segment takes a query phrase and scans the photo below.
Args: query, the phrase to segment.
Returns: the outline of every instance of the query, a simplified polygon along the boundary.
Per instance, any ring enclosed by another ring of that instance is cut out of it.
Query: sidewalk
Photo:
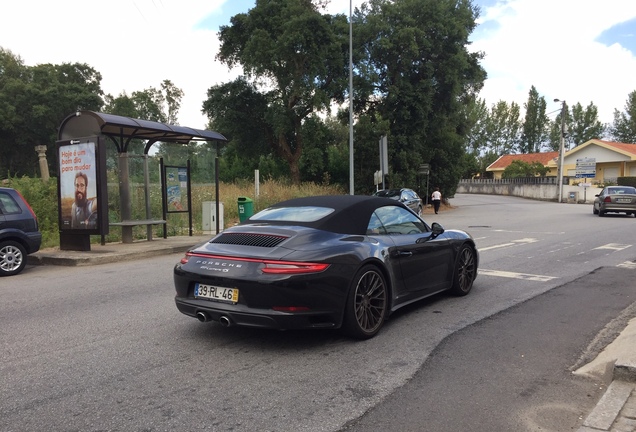
[[[165,238],[157,238],[150,241],[146,240],[141,240],[126,244],[122,243],[91,244],[91,251],[68,251],[57,248],[42,249],[28,257],[28,264],[39,265],[80,266],[94,265],[139,259],[187,251],[193,246],[211,239],[213,234],[193,236],[176,236]]]
[[[622,432],[636,432],[636,318],[632,318],[620,335],[599,354],[596,359],[573,373],[611,383],[602,397],[577,432],[597,432],[601,431]],[[57,248],[44,249],[28,257],[28,264],[36,265],[84,266],[126,261],[176,253],[182,253],[196,245],[212,238],[212,234],[193,236],[181,236],[153,239],[152,241],[142,240],[126,244],[122,243],[92,244],[91,251],[62,251]]]
[[[626,327],[615,340],[606,347],[593,361],[574,372],[580,375],[601,378],[612,380],[605,393],[585,420],[578,432],[610,431],[615,432],[636,432],[636,317],[629,321]]]

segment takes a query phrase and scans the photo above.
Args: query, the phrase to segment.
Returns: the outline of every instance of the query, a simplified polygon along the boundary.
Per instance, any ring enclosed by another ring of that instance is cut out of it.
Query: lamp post
[[[564,167],[564,146],[565,124],[565,117],[566,101],[564,100],[554,99],[554,102],[562,102],[561,115],[561,119],[560,142],[559,151],[558,174],[558,189],[559,191],[558,202],[562,204],[563,188],[563,179],[564,175],[563,171]]]
[[[352,41],[352,0],[350,0],[349,27],[349,134],[349,191],[350,195],[354,195],[355,192],[354,187],[354,146],[353,123],[353,73],[352,50],[353,46]]]

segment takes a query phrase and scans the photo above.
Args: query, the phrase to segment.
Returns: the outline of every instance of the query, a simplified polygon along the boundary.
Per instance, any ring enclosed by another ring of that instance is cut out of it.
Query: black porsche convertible
[[[202,321],[216,321],[224,326],[246,326],[277,329],[342,329],[352,337],[365,339],[375,336],[389,315],[400,307],[443,291],[462,297],[470,292],[478,271],[478,253],[473,238],[465,232],[458,230],[446,230],[436,222],[430,226],[403,204],[392,199],[370,196],[343,195],[307,197],[284,201],[257,213],[239,225],[226,229],[207,242],[192,248],[174,268],[175,302],[179,311]]]

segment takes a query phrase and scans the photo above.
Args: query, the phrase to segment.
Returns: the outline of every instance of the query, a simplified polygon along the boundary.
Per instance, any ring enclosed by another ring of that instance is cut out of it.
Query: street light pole
[[[559,151],[558,176],[558,189],[559,191],[558,202],[562,204],[563,190],[563,179],[564,175],[563,171],[564,167],[564,156],[565,148],[564,150],[565,122],[565,116],[566,102],[565,100],[561,101],[558,99],[554,99],[554,102],[562,102],[561,117],[560,144]]]
[[[353,46],[352,41],[352,0],[350,0],[349,27],[349,135],[349,190],[350,195],[355,195],[354,182],[354,146],[353,123],[353,73],[352,50]]]

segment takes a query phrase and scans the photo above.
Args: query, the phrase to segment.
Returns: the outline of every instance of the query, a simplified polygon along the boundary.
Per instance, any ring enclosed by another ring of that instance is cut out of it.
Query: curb
[[[602,431],[607,432],[612,431],[631,432],[636,431],[636,418],[630,416],[622,418],[621,413],[627,404],[631,406],[627,408],[633,415],[636,411],[636,364],[629,363],[621,363],[617,362],[614,366],[613,371],[613,380],[595,407],[585,420],[582,427],[576,432],[597,432]],[[620,426],[616,425],[617,422],[622,424]]]

